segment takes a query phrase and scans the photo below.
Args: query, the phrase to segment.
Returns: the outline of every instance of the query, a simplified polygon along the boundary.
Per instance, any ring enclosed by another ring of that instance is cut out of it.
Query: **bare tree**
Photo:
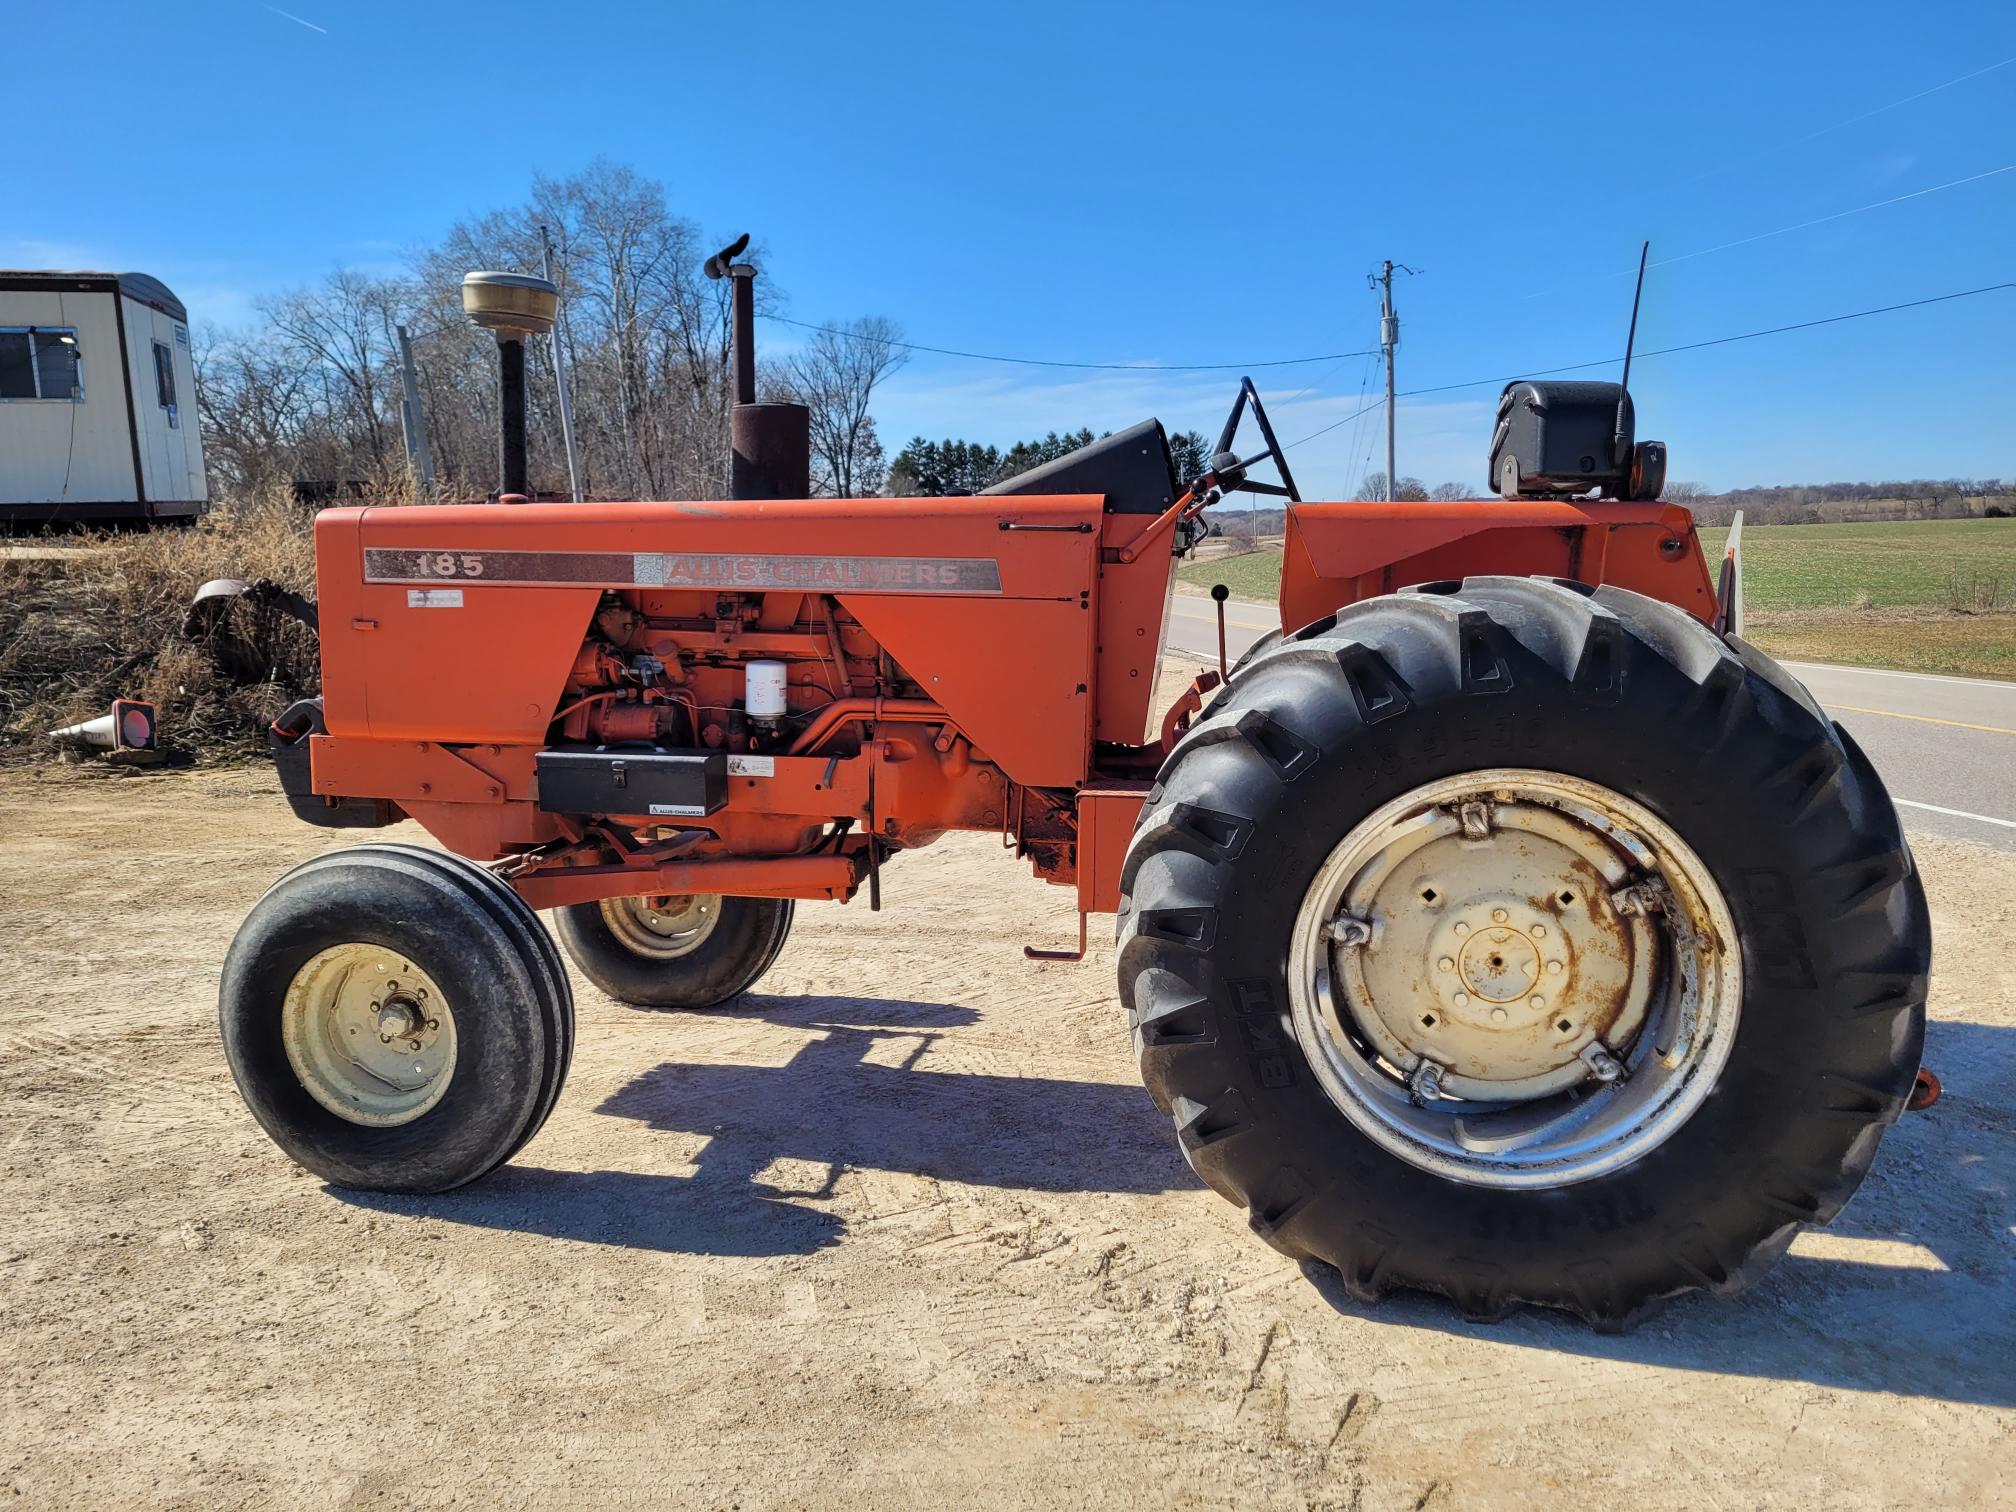
[[[387,464],[396,412],[393,374],[397,351],[394,327],[413,294],[405,280],[375,278],[354,270],[340,268],[316,287],[298,290],[261,306],[286,357],[307,373],[310,391],[319,387],[321,402],[331,419],[357,441],[359,453],[342,459],[353,473],[380,470]]]
[[[250,489],[283,480],[308,439],[304,390],[310,373],[279,347],[270,331],[249,335],[227,335],[208,325],[198,330],[194,348],[198,408],[208,463],[223,480]]]
[[[900,344],[900,330],[884,317],[865,317],[814,331],[808,344],[788,360],[773,392],[808,407],[816,492],[841,498],[871,495],[879,491],[885,472],[884,454],[869,409],[875,387],[904,364],[907,354]]]
[[[1418,479],[1402,475],[1391,495],[1396,501],[1420,502],[1430,499],[1427,487]],[[1366,475],[1361,484],[1363,498],[1370,500],[1383,500],[1387,498],[1386,475],[1383,471],[1376,471]]]
[[[473,361],[480,338],[460,318],[455,290],[463,271],[481,266],[532,271],[540,264],[539,226],[547,227],[554,242],[554,277],[562,293],[560,340],[570,370],[584,489],[600,497],[695,497],[719,494],[726,482],[729,339],[728,285],[701,277],[701,255],[711,240],[692,222],[670,212],[660,185],[619,164],[598,160],[576,175],[535,180],[530,203],[455,225],[442,245],[419,260],[436,333],[420,354],[423,384],[471,421],[470,436],[449,435],[441,445],[445,456],[488,455],[494,423],[489,361]],[[527,346],[535,459],[561,456],[558,414],[552,402],[551,344],[542,339]],[[759,282],[759,309],[773,280]]]
[[[568,365],[583,489],[598,499],[722,497],[729,479],[730,284],[703,278],[700,257],[718,241],[669,208],[661,185],[620,164],[599,160],[566,177],[535,179],[526,202],[461,221],[438,243],[411,253],[412,277],[383,278],[350,269],[261,306],[267,321],[256,333],[226,336],[206,331],[200,344],[198,402],[211,457],[223,481],[312,480],[389,485],[403,477],[396,328],[404,323],[413,336],[420,392],[442,489],[451,498],[494,488],[498,405],[494,342],[462,317],[458,284],[469,269],[533,272],[540,267],[542,226],[551,236],[562,311],[555,337],[527,343],[527,397],[534,489],[545,493],[565,486],[552,360],[556,344]],[[769,371],[773,391],[785,384],[812,407],[819,476],[828,492],[862,494],[876,489],[886,468],[868,404],[877,384],[902,362],[893,326],[856,321]],[[759,313],[777,297],[777,280],[766,275],[757,288]]]
[[[1476,499],[1484,496],[1467,485],[1457,482],[1445,482],[1436,486],[1429,495],[1432,500],[1450,502]]]

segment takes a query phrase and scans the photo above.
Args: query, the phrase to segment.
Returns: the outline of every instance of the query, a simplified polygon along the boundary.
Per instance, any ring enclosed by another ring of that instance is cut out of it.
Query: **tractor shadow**
[[[757,1019],[809,1035],[781,1066],[666,1062],[638,1075],[596,1107],[598,1113],[637,1121],[650,1129],[704,1137],[689,1175],[563,1171],[513,1164],[469,1188],[429,1198],[333,1190],[332,1194],[357,1206],[557,1238],[672,1253],[749,1257],[811,1253],[838,1243],[846,1220],[823,1206],[848,1170],[868,1169],[962,1184],[1032,1192],[1150,1194],[1201,1186],[1171,1144],[1167,1126],[1139,1086],[1014,1075],[988,1065],[1017,1055],[969,1045],[947,1047],[945,1071],[922,1064],[946,1033],[978,1022],[974,1010],[954,1005],[891,999],[751,996],[715,1014],[669,1014],[666,1028]],[[796,1167],[789,1188],[765,1179],[780,1160]]]
[[[991,1063],[1018,1059],[1014,1051],[957,1044],[927,1062],[947,1030],[971,1026],[979,1016],[954,1005],[872,999],[754,997],[739,1013],[810,1034],[782,1066],[664,1063],[641,1074],[596,1108],[602,1114],[635,1120],[655,1130],[707,1136],[693,1181],[712,1189],[770,1191],[761,1176],[777,1160],[793,1161],[821,1174],[780,1196],[827,1199],[846,1170],[864,1168],[969,1185],[1038,1192],[1148,1194],[1195,1188],[1197,1181],[1171,1146],[1166,1126],[1140,1087],[1012,1074]]]
[[[1564,1314],[1530,1308],[1499,1324],[1465,1324],[1439,1299],[1403,1293],[1369,1309],[1347,1295],[1335,1270],[1316,1263],[1302,1267],[1313,1289],[1339,1313],[1368,1324],[1435,1330],[1475,1341],[1675,1369],[1808,1382],[1830,1388],[1889,1393],[2005,1408],[2016,1407],[2016,1069],[2016,1029],[1936,1020],[1929,1026],[1925,1062],[1946,1081],[1942,1102],[1924,1114],[1907,1114],[1886,1135],[1871,1174],[1840,1217],[1827,1229],[1802,1234],[1786,1257],[1754,1288],[1731,1301],[1689,1294],[1623,1336],[1600,1336]]]

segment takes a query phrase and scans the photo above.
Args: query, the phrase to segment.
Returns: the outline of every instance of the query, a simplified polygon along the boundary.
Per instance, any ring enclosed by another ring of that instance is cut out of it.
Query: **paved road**
[[[1883,776],[1909,828],[1975,841],[2016,853],[2016,684],[1789,661],[1787,665],[1864,748]],[[1169,640],[1178,649],[1215,659],[1217,650],[1214,605],[1207,597],[1176,595]],[[1233,659],[1263,633],[1278,627],[1269,605],[1234,601],[1227,604],[1227,648]]]

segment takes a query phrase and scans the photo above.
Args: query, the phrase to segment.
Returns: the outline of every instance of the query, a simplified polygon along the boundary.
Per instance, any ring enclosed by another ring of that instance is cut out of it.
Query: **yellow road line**
[[[1823,707],[1838,711],[1901,719],[1943,726],[2016,736],[2016,729],[1863,707],[1843,705],[1823,701]]]

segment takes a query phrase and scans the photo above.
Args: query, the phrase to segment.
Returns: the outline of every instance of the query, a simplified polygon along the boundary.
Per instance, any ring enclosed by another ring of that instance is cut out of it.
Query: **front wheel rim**
[[[323,949],[298,969],[286,989],[281,1018],[283,1048],[297,1079],[317,1104],[346,1121],[370,1127],[390,1127],[412,1122],[433,1108],[447,1092],[455,1067],[459,1045],[452,1005],[436,981],[402,952],[376,943],[350,942]]]
[[[1294,922],[1289,951],[1290,1022],[1329,1099],[1375,1143],[1419,1168],[1473,1185],[1519,1188],[1565,1186],[1617,1171],[1671,1137],[1705,1102],[1733,1047],[1741,1001],[1741,961],[1733,919],[1712,873],[1677,833],[1637,801],[1586,779],[1536,769],[1488,769],[1437,780],[1389,802],[1350,829],[1318,869]]]
[[[680,959],[698,949],[718,927],[722,910],[721,895],[682,895],[611,898],[600,901],[600,912],[613,937],[631,954],[655,960]]]

